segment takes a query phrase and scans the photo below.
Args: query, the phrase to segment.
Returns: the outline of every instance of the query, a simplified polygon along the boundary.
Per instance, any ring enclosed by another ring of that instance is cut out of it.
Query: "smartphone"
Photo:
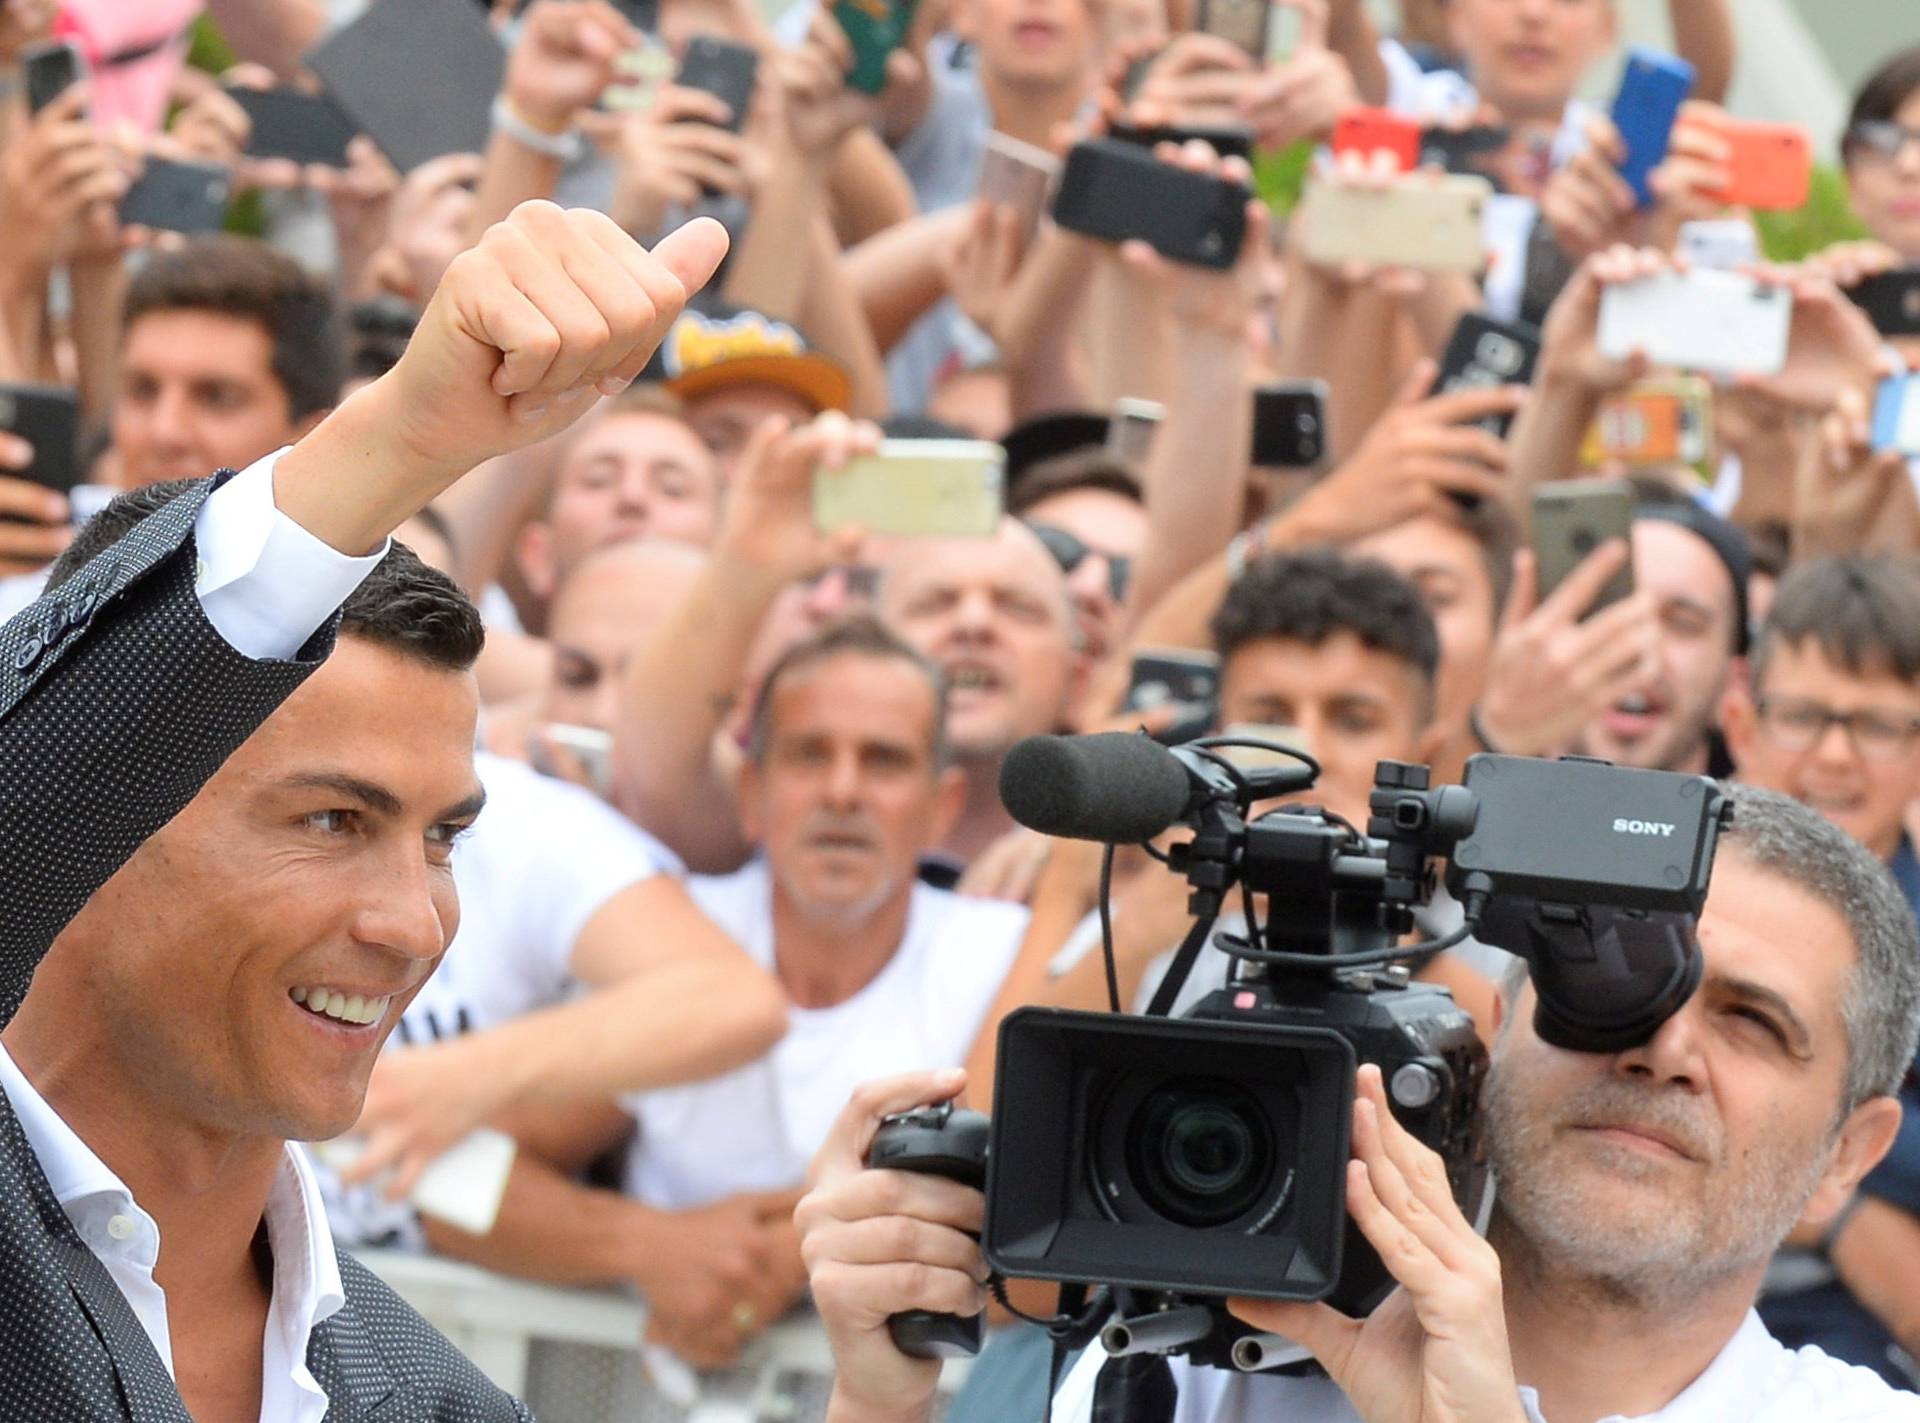
[[[855,458],[838,470],[817,470],[812,481],[812,500],[815,526],[825,533],[856,525],[880,536],[991,537],[998,530],[1004,507],[1004,451],[999,445],[986,441],[896,439],[881,441],[875,455]]]
[[[1667,270],[1635,283],[1607,287],[1601,302],[1598,342],[1602,354],[1621,361],[1640,349],[1657,365],[1722,374],[1779,372],[1785,361],[1792,309],[1791,293],[1780,286],[1764,286],[1743,274],[1709,270],[1681,273]]]
[[[1150,151],[1122,141],[1094,138],[1070,150],[1053,203],[1053,218],[1060,227],[1108,242],[1143,239],[1170,260],[1214,269],[1230,268],[1238,257],[1246,231],[1246,205],[1252,193],[1245,185],[1161,163]]]
[[[1901,453],[1910,457],[1920,458],[1920,378],[1907,374],[1892,377],[1882,382],[1877,393],[1873,420],[1872,443],[1876,451]]]
[[[492,105],[503,84],[506,51],[480,8],[441,0],[410,0],[367,5],[357,18],[331,31],[305,58],[305,67],[319,78],[329,96],[358,129],[366,133],[403,175],[447,153],[485,153],[490,138]]]
[[[1011,206],[1019,215],[1025,239],[1030,245],[1044,214],[1051,186],[1060,169],[1059,161],[1051,152],[994,130],[987,135],[978,190],[979,196],[992,202]]]
[[[1756,210],[1791,211],[1805,205],[1810,189],[1813,161],[1811,144],[1807,131],[1791,124],[1752,122],[1723,117],[1714,125],[1731,147],[1729,184],[1711,196],[1716,202]]]
[[[228,170],[222,165],[168,160],[150,157],[145,160],[141,174],[122,197],[118,212],[123,223],[188,234],[215,232],[222,227],[232,188]]]
[[[1387,109],[1363,106],[1346,110],[1336,122],[1331,141],[1332,150],[1337,155],[1356,153],[1369,161],[1376,152],[1385,151],[1393,156],[1398,171],[1409,171],[1420,165],[1422,131],[1415,121]]]
[[[1673,376],[1641,382],[1603,401],[1581,450],[1582,463],[1590,467],[1613,461],[1636,467],[1683,464],[1703,473],[1713,449],[1712,386],[1699,376]]]
[[[1146,459],[1156,432],[1165,416],[1165,406],[1158,402],[1130,397],[1122,397],[1117,400],[1104,444],[1106,452],[1137,465]]]
[[[1884,336],[1912,337],[1920,335],[1920,265],[1870,276],[1847,291],[1851,300],[1866,312],[1877,331]]]
[[[1237,157],[1251,161],[1256,133],[1250,127],[1234,125],[1140,125],[1118,122],[1109,126],[1109,138],[1149,149],[1163,142],[1182,144],[1195,140],[1207,143],[1221,157]]]
[[[61,94],[86,77],[87,69],[85,59],[78,47],[71,41],[59,40],[29,46],[21,54],[21,66],[29,113],[37,114]]]
[[[1690,95],[1695,77],[1694,67],[1684,59],[1640,47],[1631,47],[1628,52],[1623,75],[1612,105],[1611,118],[1625,146],[1625,158],[1618,170],[1634,192],[1641,208],[1651,206],[1650,175],[1666,156],[1672,129],[1684,100]]]
[[[1450,337],[1430,393],[1434,395],[1463,390],[1530,384],[1541,349],[1541,330],[1526,323],[1498,321],[1477,312],[1468,312],[1459,319]],[[1515,415],[1497,412],[1472,423],[1503,439],[1508,433]]]
[[[1269,0],[1199,0],[1195,30],[1222,38],[1239,47],[1258,65],[1267,61],[1269,23],[1272,6]]]
[[[651,35],[657,32],[660,20],[661,0],[612,0],[614,7],[631,26],[642,34]]]
[[[253,156],[286,158],[304,164],[343,168],[348,165],[347,147],[359,130],[329,98],[288,88],[262,90],[231,86],[226,92],[250,118],[250,130],[245,152]]]
[[[878,94],[885,88],[887,59],[904,41],[913,21],[915,9],[914,0],[836,0],[832,10],[835,19],[846,34],[855,58],[846,78],[849,87],[868,94]]]
[[[610,798],[612,791],[612,766],[613,738],[611,733],[603,729],[550,721],[542,729],[546,741],[569,752],[577,759],[596,792],[604,798]],[[558,773],[539,737],[530,741],[531,761],[542,773],[553,775]]]
[[[753,47],[707,35],[697,35],[687,45],[676,80],[677,85],[713,94],[728,105],[731,117],[724,127],[736,133],[741,130],[755,86],[759,56]]]
[[[496,1222],[518,1147],[514,1137],[492,1128],[480,1128],[428,1163],[409,1199],[419,1213],[442,1220],[472,1235],[488,1235]]]
[[[1687,221],[1680,226],[1676,249],[1694,269],[1729,270],[1758,261],[1760,256],[1757,235],[1752,225],[1742,218]]]
[[[1310,182],[1296,219],[1302,248],[1310,260],[1327,266],[1354,261],[1424,270],[1478,273],[1486,263],[1483,211],[1493,189],[1483,177],[1411,174],[1390,188],[1361,188],[1328,181]]]
[[[1537,560],[1539,597],[1543,602],[1585,558],[1610,539],[1630,539],[1633,508],[1632,486],[1625,480],[1575,479],[1551,482],[1535,490],[1532,505],[1532,547]],[[1630,562],[1608,582],[1588,611],[1595,611],[1628,597],[1634,589]]]
[[[1445,172],[1487,178],[1499,192],[1500,186],[1490,171],[1493,160],[1507,151],[1512,141],[1511,131],[1507,127],[1491,125],[1476,125],[1461,129],[1428,126],[1420,131],[1418,166],[1435,168]]]
[[[1257,387],[1254,392],[1251,465],[1263,468],[1310,468],[1321,462],[1326,450],[1326,382],[1318,379],[1279,381]]]
[[[1153,738],[1167,745],[1179,744],[1205,734],[1212,728],[1217,712],[1221,660],[1213,653],[1180,649],[1144,649],[1134,654],[1122,712],[1143,712],[1173,705],[1189,712]]]
[[[78,395],[69,387],[28,384],[0,384],[0,428],[25,440],[33,446],[33,463],[25,470],[7,472],[61,493],[69,493],[80,478],[76,446],[78,423]]]

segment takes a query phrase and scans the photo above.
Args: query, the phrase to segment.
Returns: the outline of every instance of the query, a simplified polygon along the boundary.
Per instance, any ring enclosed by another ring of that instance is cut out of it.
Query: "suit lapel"
[[[313,1331],[307,1355],[308,1368],[330,1400],[324,1423],[402,1423],[413,1416],[378,1350],[371,1343],[350,1293],[342,1308]]]
[[[179,1398],[178,1391],[147,1334],[103,1264],[70,1230],[50,1241],[51,1249],[65,1270],[75,1298],[103,1344],[116,1374],[131,1417],[138,1423],[191,1423],[191,1418]]]

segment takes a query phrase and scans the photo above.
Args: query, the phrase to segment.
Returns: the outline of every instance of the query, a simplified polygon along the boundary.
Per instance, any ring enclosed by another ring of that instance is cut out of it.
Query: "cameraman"
[[[1486,1242],[1477,1238],[1448,1193],[1439,1159],[1393,1123],[1374,1067],[1359,1072],[1347,1207],[1403,1286],[1364,1321],[1317,1304],[1235,1301],[1241,1318],[1310,1347],[1331,1377],[1298,1379],[1171,1367],[1181,1390],[1175,1423],[1226,1423],[1239,1419],[1589,1423],[1620,1416],[1663,1423],[1740,1418],[1755,1423],[1920,1418],[1920,1402],[1811,1348],[1792,1353],[1768,1335],[1752,1308],[1770,1253],[1795,1225],[1828,1222],[1891,1143],[1901,1116],[1892,1094],[1920,1035],[1920,945],[1900,891],[1866,850],[1812,812],[1770,792],[1735,788],[1736,823],[1723,837],[1698,935],[1705,969],[1701,988],[1644,1045],[1609,1055],[1557,1050],[1535,1035],[1531,990],[1515,980],[1485,1093],[1488,1145],[1501,1188]],[[962,1312],[980,1307],[985,1264],[967,1234],[982,1222],[981,1197],[947,1180],[861,1169],[880,1116],[958,1092],[965,1079],[955,1072],[874,1084],[855,1096],[814,1166],[814,1189],[796,1212],[815,1295],[841,1365],[829,1418],[841,1423],[924,1418],[938,1368],[898,1354],[885,1329],[888,1314],[913,1307]],[[1085,1420],[1103,1356],[1090,1350],[1065,1378],[1055,1416]]]

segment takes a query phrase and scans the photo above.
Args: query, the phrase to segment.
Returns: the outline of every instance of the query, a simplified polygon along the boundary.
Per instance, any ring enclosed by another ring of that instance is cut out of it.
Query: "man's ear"
[[[534,521],[525,525],[515,540],[514,556],[528,590],[544,603],[551,600],[557,590],[557,572],[553,556],[551,529],[544,521]]]
[[[1739,659],[1721,697],[1719,720],[1725,742],[1737,774],[1750,762],[1755,738],[1758,732],[1758,714],[1751,689],[1745,659]]]
[[[965,807],[967,788],[966,776],[958,767],[950,766],[939,774],[934,813],[932,819],[930,849],[944,843],[953,829]]]
[[[1848,1201],[1862,1178],[1887,1154],[1897,1134],[1903,1111],[1897,1098],[1884,1095],[1867,1099],[1854,1109],[1840,1128],[1830,1162],[1802,1213],[1801,1224],[1824,1228]]]

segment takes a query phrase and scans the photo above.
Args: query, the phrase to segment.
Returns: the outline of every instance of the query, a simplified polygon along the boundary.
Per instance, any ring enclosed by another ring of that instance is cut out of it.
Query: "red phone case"
[[[1421,145],[1420,126],[1412,120],[1382,108],[1358,107],[1347,111],[1338,119],[1332,138],[1332,148],[1336,155],[1354,151],[1364,158],[1381,149],[1394,154],[1399,172],[1411,171],[1418,165]]]
[[[1725,119],[1715,125],[1731,146],[1730,177],[1726,188],[1711,195],[1716,202],[1758,210],[1793,210],[1806,204],[1813,165],[1811,147],[1806,131],[1791,125]]]

